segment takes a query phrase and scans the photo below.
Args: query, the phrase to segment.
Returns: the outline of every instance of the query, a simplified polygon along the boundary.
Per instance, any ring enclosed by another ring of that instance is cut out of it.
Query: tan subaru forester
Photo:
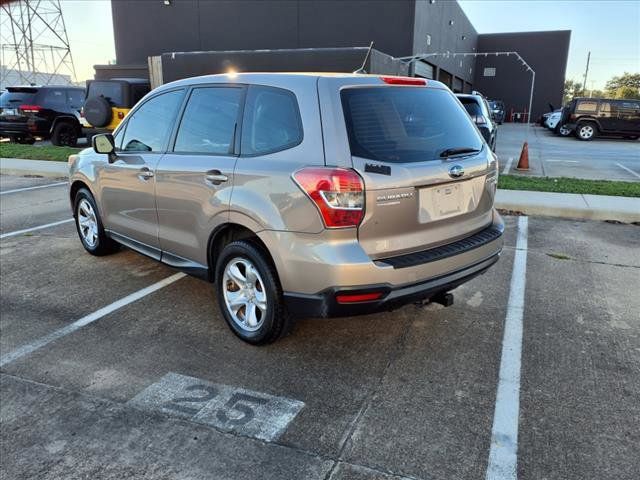
[[[96,135],[92,148],[70,157],[70,198],[80,239],[87,252],[103,256],[122,244],[169,265],[214,282],[222,314],[233,332],[248,343],[270,343],[289,331],[295,317],[347,316],[392,309],[410,302],[431,300],[449,305],[452,299],[451,290],[486,270],[497,261],[502,248],[503,221],[493,207],[497,178],[496,158],[454,94],[439,82],[414,78],[350,74],[244,74],[200,76],[171,83],[153,90],[129,113],[114,134]]]

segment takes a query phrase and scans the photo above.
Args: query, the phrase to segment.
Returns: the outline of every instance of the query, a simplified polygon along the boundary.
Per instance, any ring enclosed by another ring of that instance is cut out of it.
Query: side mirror
[[[113,135],[109,133],[104,134],[100,134],[93,136],[92,141],[92,146],[95,152],[101,154],[113,154],[115,151],[115,143]]]

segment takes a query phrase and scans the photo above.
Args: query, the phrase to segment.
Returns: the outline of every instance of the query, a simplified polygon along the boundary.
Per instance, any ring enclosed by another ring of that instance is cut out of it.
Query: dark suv
[[[46,85],[48,86],[31,86],[9,87],[0,96],[0,136],[9,138],[13,141],[21,143],[34,143],[36,137],[50,139],[55,146],[75,146],[79,135],[81,134],[80,113],[84,100],[84,89],[79,87]]]
[[[480,131],[482,135],[492,151],[495,151],[497,138],[497,125],[495,122],[488,103],[484,96],[477,92],[472,92],[472,94],[455,94],[460,101]]]
[[[574,131],[577,138],[586,141],[590,140],[601,134],[606,135],[617,135],[636,140],[640,135],[640,99],[610,99],[588,98],[576,98],[564,107],[559,125],[567,131]]]

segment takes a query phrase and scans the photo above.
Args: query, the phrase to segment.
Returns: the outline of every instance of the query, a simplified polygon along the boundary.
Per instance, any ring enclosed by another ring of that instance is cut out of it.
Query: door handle
[[[154,174],[148,167],[144,167],[140,169],[140,171],[137,177],[144,181],[148,180],[154,176]]]
[[[228,177],[220,172],[219,170],[211,170],[207,172],[206,171],[205,177],[206,181],[211,183],[215,185],[218,185],[224,182],[228,181]]]

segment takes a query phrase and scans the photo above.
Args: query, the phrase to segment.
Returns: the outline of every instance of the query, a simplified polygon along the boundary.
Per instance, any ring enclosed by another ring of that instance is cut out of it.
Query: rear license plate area
[[[457,183],[434,187],[421,189],[419,193],[419,200],[420,204],[419,215],[420,224],[451,217],[465,213],[464,190],[461,183]]]

